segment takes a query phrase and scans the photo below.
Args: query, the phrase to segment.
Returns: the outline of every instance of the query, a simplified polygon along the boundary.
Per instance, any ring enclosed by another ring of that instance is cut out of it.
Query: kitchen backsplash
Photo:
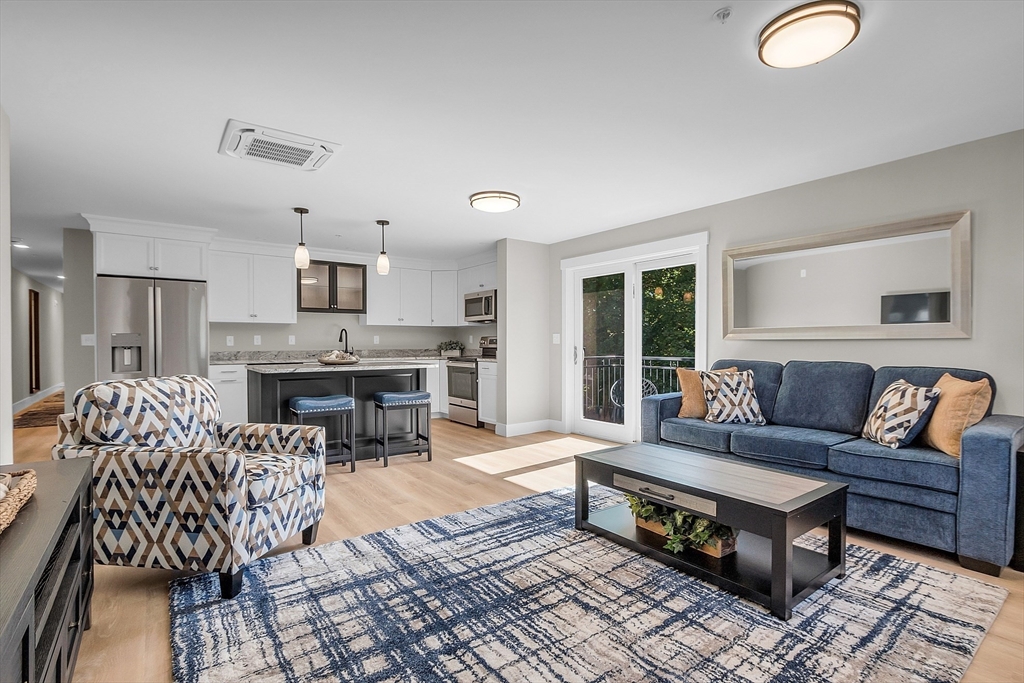
[[[297,324],[209,323],[211,359],[214,352],[269,351],[281,350],[310,352],[319,350],[341,348],[337,341],[341,328],[347,329],[350,348],[373,350],[408,349],[434,349],[440,342],[451,339],[459,339],[469,348],[477,348],[481,335],[496,335],[496,325],[490,324],[448,328],[438,327],[362,326],[357,315],[310,313],[299,313]],[[233,337],[233,346],[226,345],[228,336]],[[260,344],[255,343],[254,336],[260,337]],[[290,343],[290,337],[294,337],[294,344]]]
[[[322,350],[297,350],[277,351],[273,350],[259,351],[238,351],[210,352],[210,363],[216,365],[306,361],[315,360],[317,356],[334,349],[324,349]],[[436,359],[440,357],[439,352],[434,348],[425,349],[413,348],[411,349],[356,349],[355,353],[364,359],[383,358],[426,359]],[[481,352],[479,348],[465,350],[463,355],[479,357]]]

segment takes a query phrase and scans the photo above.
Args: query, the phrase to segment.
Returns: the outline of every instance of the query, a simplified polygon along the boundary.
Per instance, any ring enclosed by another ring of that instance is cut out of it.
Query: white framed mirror
[[[962,211],[912,220],[728,249],[723,252],[723,323],[725,339],[880,339],[903,338],[967,338],[971,336],[971,252],[970,211]]]

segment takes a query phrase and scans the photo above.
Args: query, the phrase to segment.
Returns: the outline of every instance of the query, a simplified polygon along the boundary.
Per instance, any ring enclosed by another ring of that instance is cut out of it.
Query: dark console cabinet
[[[37,472],[38,482],[36,492],[0,537],[0,681],[30,683],[71,682],[83,630],[89,629],[90,607],[93,584],[92,461],[88,458],[31,463],[1,467],[0,472],[31,468]]]

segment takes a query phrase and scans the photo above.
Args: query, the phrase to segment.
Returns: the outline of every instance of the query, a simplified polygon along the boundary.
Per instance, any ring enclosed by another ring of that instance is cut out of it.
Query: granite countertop
[[[316,357],[334,349],[318,351],[242,351],[212,352],[209,358],[209,365],[266,365],[280,363],[316,363]],[[401,361],[420,360],[443,360],[439,352],[433,349],[372,349],[370,350],[354,350],[355,354],[361,357],[361,362],[389,360]],[[470,349],[464,352],[463,358],[480,357],[480,349]]]
[[[261,374],[285,374],[331,372],[351,372],[369,370],[399,370],[425,368],[431,367],[431,363],[423,361],[387,359],[365,359],[356,364],[346,365],[324,365],[317,362],[285,363],[258,365],[251,364],[247,365],[247,370]]]

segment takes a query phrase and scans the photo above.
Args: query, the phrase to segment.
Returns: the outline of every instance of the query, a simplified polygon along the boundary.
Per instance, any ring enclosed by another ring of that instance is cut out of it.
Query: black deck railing
[[[623,423],[623,407],[628,399],[624,398],[624,356],[585,356],[583,363],[583,394],[585,418],[617,423]],[[643,396],[678,391],[676,367],[694,368],[694,357],[677,357],[643,356],[641,364]]]

